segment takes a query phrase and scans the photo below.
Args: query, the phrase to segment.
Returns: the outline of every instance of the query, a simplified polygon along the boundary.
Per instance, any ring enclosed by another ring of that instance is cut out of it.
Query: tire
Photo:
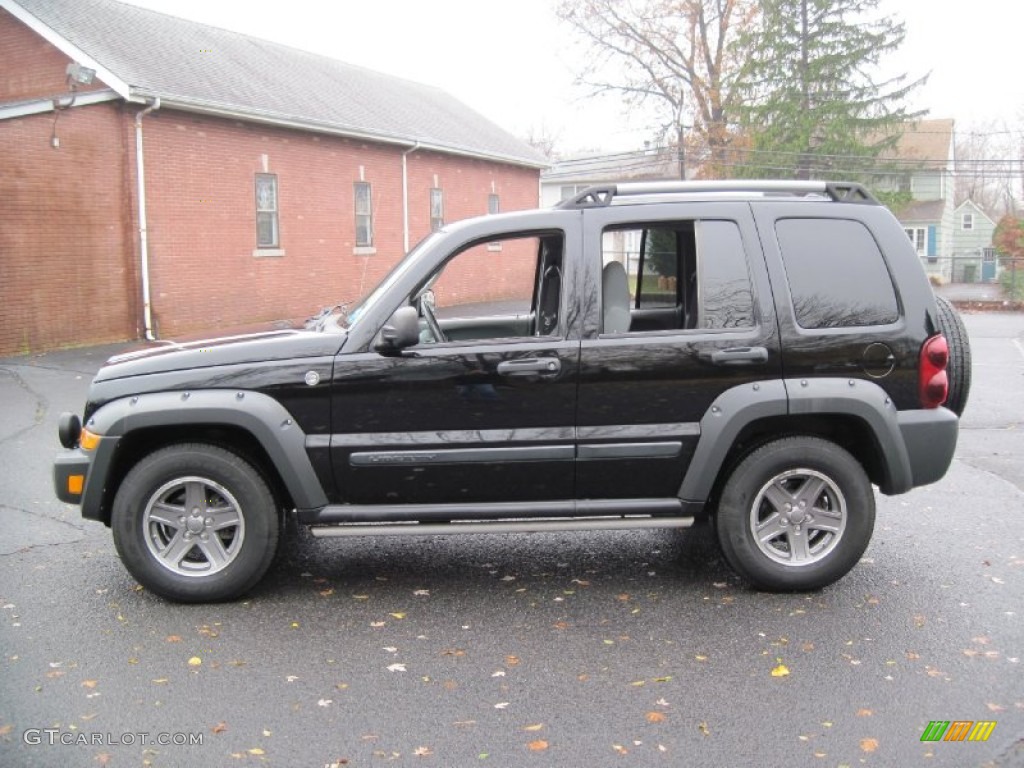
[[[936,296],[940,329],[947,340],[949,351],[949,360],[947,368],[949,391],[945,406],[960,416],[967,405],[972,376],[972,364],[969,338],[960,315],[948,300],[940,296]]]
[[[788,437],[763,445],[740,462],[726,481],[715,518],[716,532],[727,562],[754,587],[768,591],[799,591],[819,589],[838,580],[855,566],[869,543],[874,526],[875,504],[872,486],[862,466],[848,452],[832,442],[814,437]]]
[[[114,543],[121,560],[133,577],[149,591],[178,602],[204,602],[234,599],[251,589],[265,573],[276,555],[280,524],[272,493],[253,467],[233,452],[207,444],[182,444],[163,448],[143,458],[127,473],[115,497],[111,521]]]

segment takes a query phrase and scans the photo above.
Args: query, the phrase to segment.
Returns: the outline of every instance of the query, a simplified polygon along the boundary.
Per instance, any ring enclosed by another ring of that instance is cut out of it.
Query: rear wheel
[[[860,464],[846,451],[832,442],[814,437],[792,437],[771,442],[754,451],[735,468],[724,486],[715,520],[718,537],[727,560],[737,572],[757,588],[773,591],[815,590],[839,579],[858,562],[869,542],[873,529],[875,509],[872,486]]]
[[[170,446],[146,456],[128,472],[115,497],[111,522],[115,545],[126,568],[145,588],[171,600],[197,602],[233,599],[253,587],[267,570],[274,557],[279,536],[279,522],[271,492],[252,466],[233,452],[203,443]]]
[[[949,390],[945,405],[959,416],[963,413],[967,403],[971,384],[972,372],[971,352],[968,334],[959,313],[945,297],[936,296],[940,329],[947,341],[949,356],[947,371],[949,383]]]

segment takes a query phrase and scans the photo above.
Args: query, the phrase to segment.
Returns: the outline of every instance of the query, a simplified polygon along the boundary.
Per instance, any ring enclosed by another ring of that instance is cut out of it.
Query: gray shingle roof
[[[430,148],[538,167],[548,164],[539,153],[442,90],[283,45],[110,0],[10,0],[66,41],[79,49],[129,87],[127,97],[160,97],[164,106],[198,110],[364,137],[408,145],[418,142]]]

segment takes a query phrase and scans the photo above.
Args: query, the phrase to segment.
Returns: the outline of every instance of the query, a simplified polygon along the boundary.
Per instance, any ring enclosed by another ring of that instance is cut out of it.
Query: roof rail
[[[760,193],[772,195],[823,195],[836,202],[864,203],[878,205],[878,200],[861,184],[854,182],[840,182],[785,180],[714,180],[710,181],[663,181],[633,182],[589,187],[578,194],[559,203],[556,207],[574,209],[610,206],[616,199],[637,196],[688,193]]]

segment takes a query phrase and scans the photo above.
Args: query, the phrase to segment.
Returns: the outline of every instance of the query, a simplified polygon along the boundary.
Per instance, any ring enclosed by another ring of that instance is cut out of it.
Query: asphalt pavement
[[[176,606],[143,591],[122,568],[107,529],[54,499],[50,474],[60,411],[80,411],[90,376],[117,346],[0,360],[0,692],[0,766],[446,766],[934,766],[1023,766],[1024,754],[1024,314],[965,315],[974,355],[974,385],[953,467],[940,483],[879,501],[875,536],[860,565],[836,585],[808,595],[769,595],[748,590],[730,573],[705,530],[316,540],[303,532],[286,542],[275,566],[249,599],[220,605]],[[988,741],[921,742],[930,721],[995,721]]]

